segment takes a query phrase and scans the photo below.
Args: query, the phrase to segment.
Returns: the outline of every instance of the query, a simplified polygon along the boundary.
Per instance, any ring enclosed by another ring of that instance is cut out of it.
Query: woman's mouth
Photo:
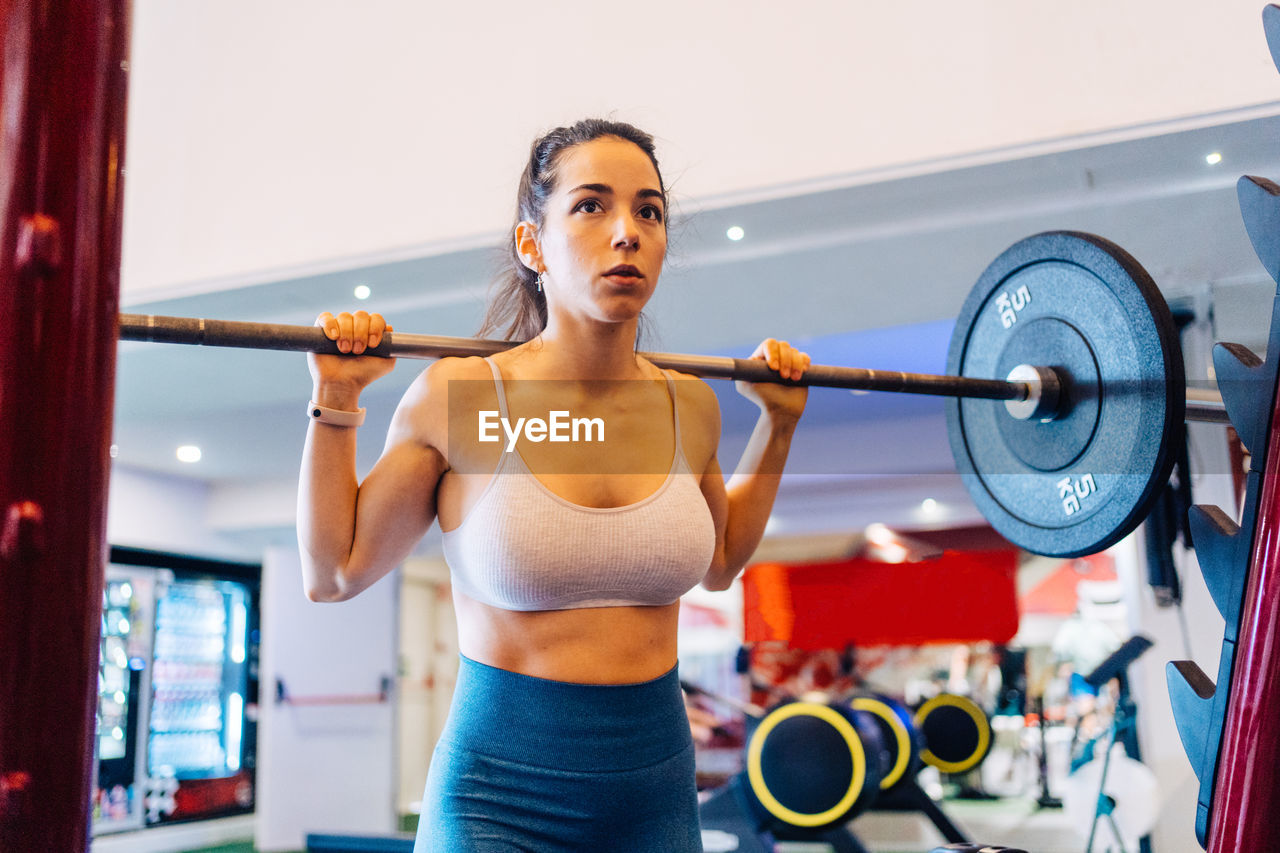
[[[608,270],[603,273],[604,277],[612,279],[618,283],[625,283],[629,284],[644,278],[636,266],[628,265],[618,265]]]

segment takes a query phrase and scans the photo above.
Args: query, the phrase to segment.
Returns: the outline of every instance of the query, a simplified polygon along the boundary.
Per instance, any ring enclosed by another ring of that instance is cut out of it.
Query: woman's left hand
[[[753,401],[772,417],[780,416],[798,419],[803,411],[807,400],[808,386],[788,386],[771,382],[751,383],[738,380],[735,384],[739,393]],[[759,345],[751,357],[763,360],[784,379],[799,379],[811,363],[809,355],[793,347],[787,342],[769,338]]]

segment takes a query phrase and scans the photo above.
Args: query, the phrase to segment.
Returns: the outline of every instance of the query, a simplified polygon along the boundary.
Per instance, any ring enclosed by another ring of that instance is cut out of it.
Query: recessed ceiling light
[[[110,458],[117,458],[119,449],[117,444],[111,444],[109,448],[109,454]]]
[[[921,510],[926,514],[934,514],[938,512],[939,506],[937,500],[930,498],[925,498],[921,504]]]
[[[743,228],[735,225],[728,228],[726,232],[727,238],[732,241],[739,241],[743,239],[745,235],[745,232]]]
[[[354,292],[355,298],[362,300],[368,299],[371,294],[371,289],[366,285],[362,284],[355,287]]]
[[[177,459],[185,463],[194,463],[200,461],[202,454],[201,450],[198,446],[190,445],[184,445],[177,448],[176,453]]]
[[[1216,165],[1222,161],[1222,155],[1218,152],[1212,152],[1205,157],[1206,163],[1209,165]]]

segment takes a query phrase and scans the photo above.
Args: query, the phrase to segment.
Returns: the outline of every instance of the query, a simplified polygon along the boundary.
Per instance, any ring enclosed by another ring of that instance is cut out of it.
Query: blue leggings
[[[694,751],[676,669],[651,681],[621,685],[590,685],[554,681],[502,670],[462,657],[448,722],[433,754],[414,853],[510,853],[514,851],[611,851],[615,853],[698,853],[702,850],[694,777]]]

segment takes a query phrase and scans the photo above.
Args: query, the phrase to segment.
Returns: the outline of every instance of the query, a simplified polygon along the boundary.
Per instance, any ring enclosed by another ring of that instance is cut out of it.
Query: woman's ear
[[[540,249],[537,237],[537,228],[534,224],[527,221],[522,221],[516,225],[515,234],[515,247],[518,255],[525,266],[536,273],[542,272],[543,268]]]

